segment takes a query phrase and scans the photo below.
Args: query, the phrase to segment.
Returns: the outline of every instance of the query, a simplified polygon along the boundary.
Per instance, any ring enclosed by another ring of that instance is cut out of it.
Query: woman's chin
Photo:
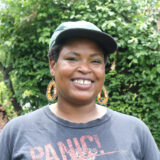
[[[91,103],[93,103],[94,102],[95,104],[95,98],[88,96],[89,97],[82,95],[84,96],[79,96],[73,97],[70,99],[72,104],[73,102],[78,105],[85,105]]]

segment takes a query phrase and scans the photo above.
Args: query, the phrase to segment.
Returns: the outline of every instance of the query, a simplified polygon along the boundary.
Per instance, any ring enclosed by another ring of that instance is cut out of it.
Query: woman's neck
[[[103,116],[106,112],[106,108],[103,107],[98,105],[97,106],[95,102],[89,103],[91,104],[81,105],[73,105],[61,102],[62,101],[58,101],[58,103],[52,104],[50,107],[51,111],[56,115],[61,118],[68,121],[76,123],[86,123],[90,121],[94,120]]]

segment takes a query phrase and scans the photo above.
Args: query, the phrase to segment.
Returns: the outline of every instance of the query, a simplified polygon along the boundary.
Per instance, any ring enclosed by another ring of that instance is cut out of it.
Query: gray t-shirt
[[[145,124],[137,118],[119,113],[111,110],[112,109],[107,109],[107,113],[103,117],[87,123],[72,123],[64,120],[60,118],[55,115],[50,111],[49,106],[44,107],[26,115],[18,117],[12,120],[8,123],[0,134],[0,160],[160,160],[160,153],[152,136],[149,130]]]

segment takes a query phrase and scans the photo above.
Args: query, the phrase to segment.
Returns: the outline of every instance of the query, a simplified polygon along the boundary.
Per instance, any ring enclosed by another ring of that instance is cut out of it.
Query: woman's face
[[[105,70],[104,55],[102,49],[93,41],[92,40],[76,38],[77,39],[72,39],[66,42],[63,46],[60,52],[59,57],[57,62],[50,60],[50,70],[53,77],[54,75],[58,90],[58,99],[60,100],[64,100],[73,103],[81,104],[85,104],[95,102],[96,97],[97,95],[100,91],[104,83],[105,75]]]

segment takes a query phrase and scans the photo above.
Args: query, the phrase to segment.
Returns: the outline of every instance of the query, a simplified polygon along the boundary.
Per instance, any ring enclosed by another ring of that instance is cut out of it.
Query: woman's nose
[[[79,64],[78,71],[85,74],[91,72],[90,64],[87,62],[82,62]]]

